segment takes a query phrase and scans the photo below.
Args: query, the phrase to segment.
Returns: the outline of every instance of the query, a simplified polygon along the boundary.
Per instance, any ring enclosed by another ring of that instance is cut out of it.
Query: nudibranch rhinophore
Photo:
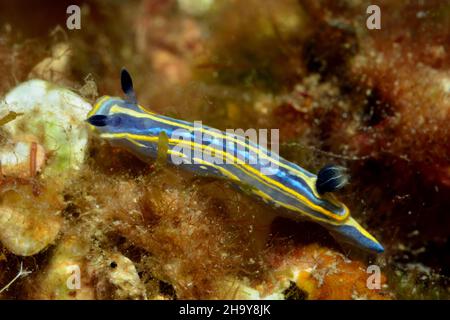
[[[316,175],[251,141],[240,136],[205,126],[156,114],[139,105],[134,92],[131,77],[124,68],[121,73],[121,82],[126,98],[104,96],[99,99],[88,115],[87,121],[98,134],[112,144],[126,149],[145,162],[151,162],[158,156],[162,138],[166,145],[165,156],[168,162],[197,173],[228,179],[243,190],[248,190],[253,195],[272,205],[285,208],[288,216],[294,219],[307,218],[320,224],[345,241],[367,250],[380,253],[384,251],[383,246],[350,216],[350,210],[331,193],[341,188],[345,183],[343,168],[333,165],[327,165]]]

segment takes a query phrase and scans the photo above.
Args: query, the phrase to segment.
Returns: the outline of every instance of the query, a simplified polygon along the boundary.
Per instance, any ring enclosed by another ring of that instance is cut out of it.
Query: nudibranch
[[[290,218],[297,219],[305,218],[318,223],[327,228],[334,235],[361,248],[379,253],[384,251],[383,246],[355,220],[350,215],[350,210],[331,193],[341,188],[345,183],[343,168],[335,165],[328,165],[321,169],[316,175],[293,163],[284,159],[277,154],[243,137],[206,126],[164,116],[151,112],[138,104],[129,73],[123,68],[121,75],[121,83],[126,99],[104,95],[96,103],[88,115],[87,121],[98,135],[112,144],[126,149],[145,162],[152,162],[156,157],[160,157],[159,149],[164,148],[167,162],[178,165],[187,170],[230,180],[233,184],[270,204],[284,208]],[[211,158],[224,160],[212,162]],[[210,156],[201,157],[202,152]]]

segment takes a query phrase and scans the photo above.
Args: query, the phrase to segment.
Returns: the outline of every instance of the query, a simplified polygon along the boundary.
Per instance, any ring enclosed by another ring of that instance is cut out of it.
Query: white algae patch
[[[13,137],[24,133],[31,134],[37,137],[43,137],[41,142],[45,149],[54,153],[54,159],[50,159],[48,167],[49,172],[44,172],[44,174],[68,172],[79,169],[84,160],[88,136],[86,126],[84,122],[87,114],[91,109],[91,105],[82,98],[70,90],[56,86],[43,80],[30,80],[11,90],[0,104],[0,115],[9,112],[23,113],[23,115],[1,127]]]
[[[19,115],[1,126],[0,163],[2,181],[0,191],[0,243],[15,255],[29,256],[40,252],[55,241],[61,226],[60,212],[63,207],[62,190],[76,175],[84,161],[88,138],[87,128],[84,122],[86,116],[91,108],[90,104],[71,91],[41,80],[30,80],[11,90],[0,103],[0,118],[13,113]]]

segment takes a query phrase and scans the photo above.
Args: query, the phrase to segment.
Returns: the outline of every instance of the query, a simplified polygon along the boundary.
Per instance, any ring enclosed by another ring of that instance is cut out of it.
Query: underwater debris
[[[21,262],[19,271],[18,272],[16,276],[8,283],[2,288],[0,290],[0,296],[1,298],[1,294],[5,291],[8,290],[11,285],[20,278],[23,277],[24,277],[32,273],[32,271],[24,270],[23,267],[23,262]]]
[[[15,142],[11,142],[0,147],[0,174],[7,177],[14,177],[25,178],[34,177],[37,173],[41,172],[45,164],[46,156],[45,150],[43,146],[37,143],[38,139],[32,136],[20,137]]]
[[[17,113],[13,111],[10,111],[9,113],[0,119],[0,126],[1,126],[11,121],[12,121],[17,118],[17,117],[22,115],[21,113]]]

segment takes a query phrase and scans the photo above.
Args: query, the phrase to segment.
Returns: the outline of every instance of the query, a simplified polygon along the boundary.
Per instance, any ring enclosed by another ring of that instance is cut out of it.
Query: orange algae
[[[301,247],[294,247],[288,254],[280,256],[273,252],[269,253],[271,264],[275,271],[274,279],[279,281],[293,270],[298,270],[298,274],[295,283],[298,289],[304,292],[307,299],[336,300],[367,299],[375,300],[380,299],[390,299],[392,296],[387,289],[386,275],[381,275],[380,281],[380,285],[378,289],[371,289],[367,283],[368,278],[367,265],[359,261],[353,261],[338,252],[316,244],[312,244]]]

